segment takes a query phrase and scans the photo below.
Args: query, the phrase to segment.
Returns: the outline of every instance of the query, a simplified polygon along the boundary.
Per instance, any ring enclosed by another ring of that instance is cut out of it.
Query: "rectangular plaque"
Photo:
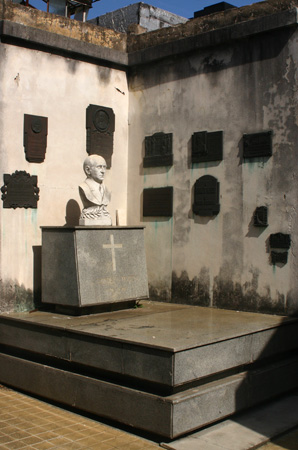
[[[201,132],[197,132],[192,135],[192,163],[208,162],[213,161],[221,161],[223,158],[223,132],[221,131],[211,132],[203,131]]]
[[[195,184],[194,191],[194,196],[193,213],[202,216],[213,216],[218,214],[220,210],[219,197],[219,183],[215,177],[209,175],[205,175],[197,180]]]
[[[248,158],[261,157],[272,156],[272,131],[263,132],[252,134],[243,134],[243,157]]]
[[[172,133],[164,134],[166,133],[155,133],[154,135],[145,137],[145,155],[143,161],[143,167],[153,167],[170,166],[173,164],[173,160],[172,147],[173,137]]]
[[[288,260],[288,251],[282,252],[271,251],[271,261],[273,265],[277,264],[278,263],[282,264],[286,264]]]
[[[106,160],[107,168],[110,168],[112,163],[113,145],[113,137],[115,129],[115,115],[112,109],[107,107],[96,105],[89,105],[86,110],[86,134],[87,132],[86,142],[87,152],[89,155],[94,154],[100,155]]]
[[[46,117],[24,114],[24,146],[25,150],[26,158],[29,162],[33,162],[38,163],[43,162],[45,158],[46,149],[47,145],[48,123],[48,118]]]
[[[291,237],[289,234],[277,233],[275,234],[271,234],[269,240],[271,249],[272,248],[285,249],[289,249],[291,245]]]
[[[9,174],[4,174],[4,184],[1,189],[2,193],[3,207],[6,208],[37,208],[37,202],[39,199],[39,189],[37,186],[37,176],[32,176],[28,173],[24,171],[17,171],[11,175]]]
[[[173,213],[173,187],[164,187],[162,188],[152,188],[144,189],[143,194],[143,217],[172,217]]]

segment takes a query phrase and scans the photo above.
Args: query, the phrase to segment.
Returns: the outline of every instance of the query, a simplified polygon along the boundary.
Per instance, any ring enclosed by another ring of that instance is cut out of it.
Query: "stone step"
[[[0,315],[0,382],[93,414],[104,417],[171,439],[200,428],[295,388],[298,384],[297,372],[298,364],[297,319],[284,317],[151,302],[143,302],[142,308],[79,317],[67,316],[50,312],[19,313]]]
[[[0,381],[5,384],[78,409],[123,423],[167,438],[172,439],[226,417],[230,415],[292,389],[298,386],[297,372],[298,368],[298,358],[294,357],[257,369],[237,374],[168,396],[159,395],[102,380],[97,378],[52,367],[14,356],[0,353]]]
[[[194,383],[203,378],[244,366],[268,358],[273,358],[298,348],[297,335],[297,319],[251,313],[219,310],[181,305],[170,305],[148,302],[143,302],[143,308],[92,315],[84,317],[73,317],[47,312],[26,313],[0,316],[0,344],[28,352],[91,368],[98,371],[108,372],[113,376],[137,379],[145,383],[152,383],[168,389],[177,388],[189,383]]]

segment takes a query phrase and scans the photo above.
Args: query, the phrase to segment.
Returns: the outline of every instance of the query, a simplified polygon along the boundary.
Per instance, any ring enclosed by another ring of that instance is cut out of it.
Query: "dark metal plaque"
[[[219,197],[219,183],[215,177],[209,175],[205,175],[197,180],[195,184],[194,191],[194,196],[193,213],[202,216],[213,216],[218,214],[220,210]]]
[[[32,176],[28,173],[24,171],[17,171],[11,175],[9,174],[4,174],[4,184],[1,189],[2,193],[3,207],[6,208],[37,208],[37,202],[39,199],[39,189],[37,186],[37,176]]]
[[[243,157],[245,158],[264,157],[272,155],[272,131],[263,132],[252,134],[243,134]]]
[[[89,155],[94,154],[101,155],[106,161],[108,169],[111,167],[112,156],[113,152],[113,136],[115,129],[115,115],[112,109],[103,106],[95,105],[89,105],[86,110],[86,121],[87,143],[87,152]]]
[[[281,252],[271,251],[271,261],[273,265],[278,264],[276,263],[286,264],[288,260],[288,252]]]
[[[172,133],[164,134],[166,133],[155,133],[154,135],[145,137],[145,155],[143,161],[143,167],[152,167],[171,166],[173,163],[173,158],[172,147],[173,137]]]
[[[172,217],[173,213],[173,187],[164,187],[162,188],[152,188],[144,189],[143,194],[143,217]]]
[[[46,117],[24,114],[24,144],[26,159],[30,162],[40,163],[44,161],[45,157],[46,149],[47,145],[48,123],[48,118]]]
[[[221,131],[211,132],[203,131],[201,132],[197,132],[192,135],[192,163],[208,162],[215,161],[221,161],[223,158],[223,132]]]
[[[275,234],[271,234],[269,240],[271,249],[272,248],[285,249],[289,249],[291,245],[291,237],[289,234],[277,233]]]
[[[264,206],[260,207],[257,207],[254,213],[254,226],[259,227],[267,227],[268,225],[268,208]]]

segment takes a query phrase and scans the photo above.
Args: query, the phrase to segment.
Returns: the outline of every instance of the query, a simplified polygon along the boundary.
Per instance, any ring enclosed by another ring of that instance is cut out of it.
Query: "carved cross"
[[[110,244],[103,244],[103,248],[107,249],[111,249],[112,255],[112,261],[113,271],[116,272],[116,266],[115,249],[117,249],[122,248],[122,244],[115,244],[114,241],[114,236],[112,235],[110,235]]]

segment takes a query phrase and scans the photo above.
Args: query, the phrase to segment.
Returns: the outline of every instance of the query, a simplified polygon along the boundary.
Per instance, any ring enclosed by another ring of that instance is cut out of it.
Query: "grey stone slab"
[[[172,439],[182,434],[203,426],[232,414],[244,407],[248,407],[260,401],[255,395],[246,381],[247,374],[243,373],[197,387],[169,396],[162,396],[112,383],[78,373],[70,372],[6,354],[0,354],[0,382],[4,383],[64,404],[126,424]],[[273,386],[271,396],[279,394],[289,389],[289,381],[293,379],[298,386],[297,372],[298,362],[295,358],[288,362],[288,370],[283,373],[283,383],[279,383],[279,392]],[[283,362],[267,368],[266,374],[267,380],[274,376],[277,366],[282,367]],[[250,375],[255,378],[255,385],[258,384],[259,373],[252,371]],[[243,400],[238,398],[238,390],[244,387],[246,392],[242,393]],[[260,382],[263,382],[262,376]]]
[[[171,450],[217,450],[221,449],[226,450],[249,450],[254,449],[264,444],[271,439],[298,425],[298,393],[296,392],[271,402],[263,406],[249,410],[249,411],[237,416],[233,419],[226,420],[219,424],[215,425],[186,437],[177,440],[169,444],[161,444],[161,447]]]
[[[14,357],[0,354],[0,378],[1,382],[57,402],[68,405],[78,409],[142,429],[168,436],[171,432],[171,413],[172,407],[171,403],[157,396],[82,375],[73,373]]]
[[[168,386],[178,386],[221,372],[294,349],[298,347],[297,336],[298,320],[252,313],[238,313],[234,311],[215,310],[204,308],[143,301],[142,308],[78,317],[66,316],[48,312],[18,313],[0,316],[0,344],[7,345],[55,358],[59,358],[114,373]]]
[[[2,321],[0,317],[0,342],[1,344],[32,352],[39,355],[45,355],[49,358],[54,358],[86,366],[86,367],[103,371],[107,371],[119,375],[137,378],[143,381],[153,382],[169,386],[172,384],[173,362],[173,357],[171,353],[159,350],[152,350],[147,347],[141,349],[137,346],[109,340],[96,338],[92,336],[84,334],[72,332],[67,333],[63,330],[57,328],[52,330],[48,327],[39,327],[31,323],[8,321]]]
[[[184,351],[175,353],[175,360],[174,375],[175,373],[174,385],[178,385],[190,380],[200,378],[232,367],[236,367],[274,355],[297,348],[297,343],[295,337],[298,331],[297,323],[288,323],[287,326],[282,326],[277,329],[276,328],[264,330],[241,336],[222,341],[213,343],[213,345],[206,345]]]
[[[298,380],[296,375],[298,368],[298,360],[295,358],[290,358],[286,361],[279,362],[268,365],[260,370],[257,369],[231,376],[224,379],[213,382],[197,388],[197,396],[192,392],[192,397],[183,401],[179,401],[179,393],[175,398],[175,404],[173,410],[173,428],[176,436],[196,428],[207,425],[230,415],[248,408],[270,399],[293,389],[298,386]]]
[[[68,306],[83,307],[93,305],[98,305],[129,300],[136,300],[142,298],[148,298],[148,287],[143,228],[117,227],[77,227],[73,228],[55,227],[43,227],[42,234],[42,302],[47,303]]]

